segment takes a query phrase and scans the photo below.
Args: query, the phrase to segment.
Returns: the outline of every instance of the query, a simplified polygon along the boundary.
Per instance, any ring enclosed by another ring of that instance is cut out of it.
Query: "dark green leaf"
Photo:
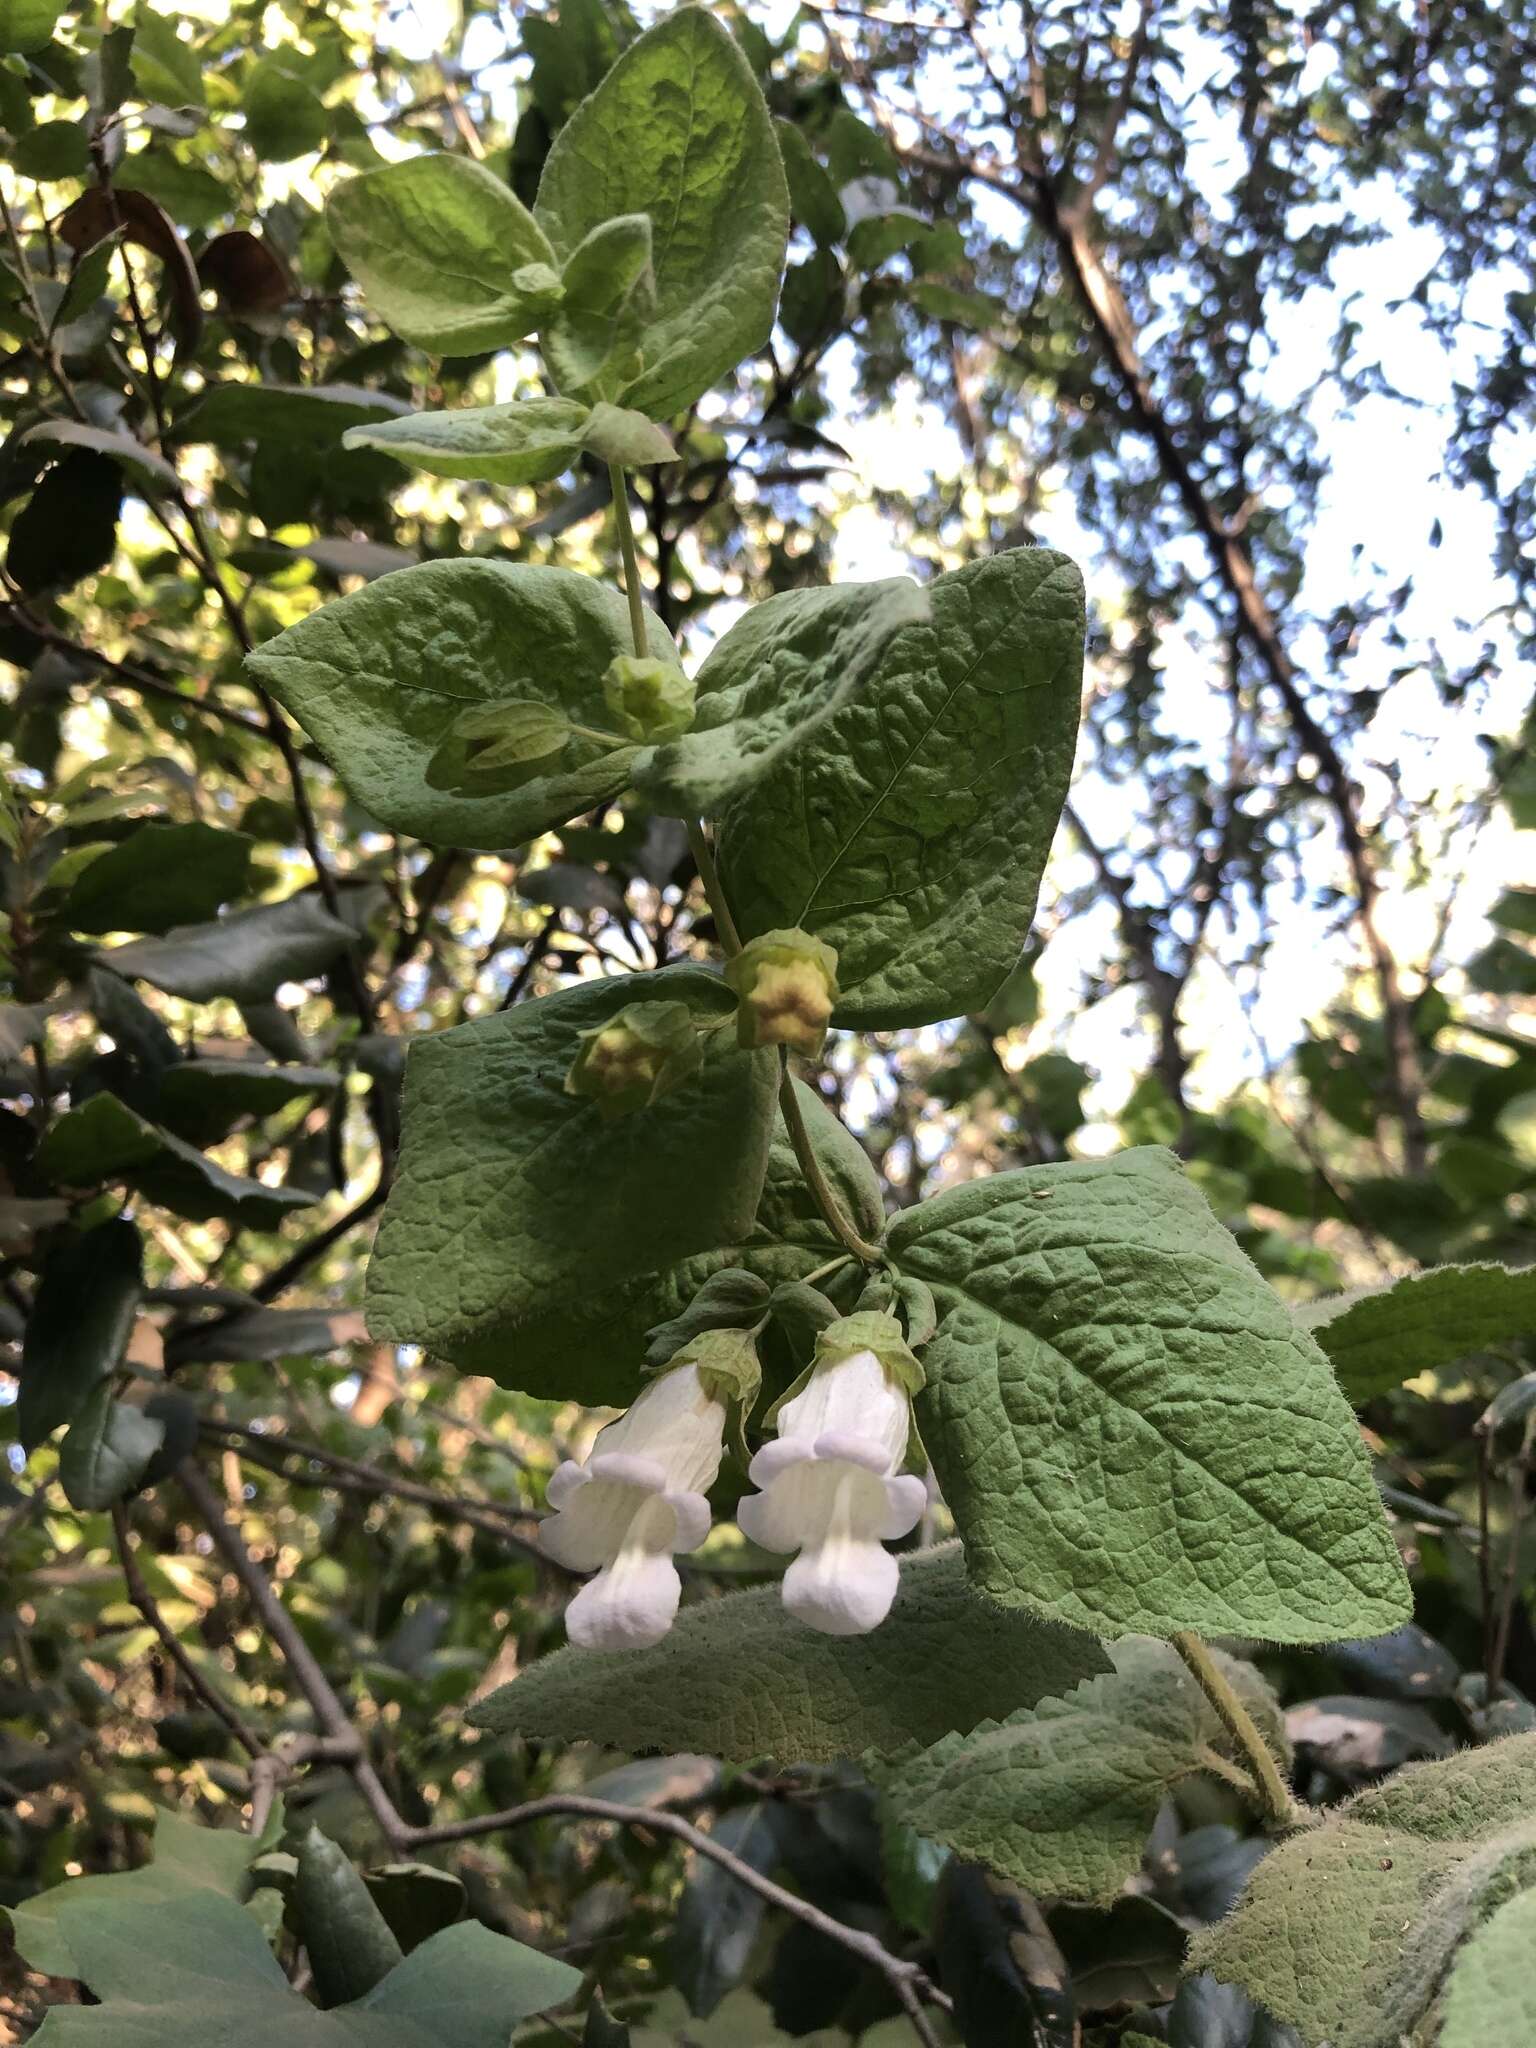
[[[163,933],[170,927],[209,918],[244,890],[253,842],[244,835],[195,822],[179,825],[151,822],[138,826],[130,835],[91,863],[72,883],[60,915],[71,930],[90,932],[131,931]]]
[[[330,916],[315,896],[303,894],[237,911],[212,922],[173,928],[162,937],[135,941],[100,954],[101,965],[120,977],[144,980],[171,995],[199,1003],[225,997],[242,1003],[268,999],[282,982],[309,980],[358,939],[349,926]]]
[[[110,1381],[103,1382],[71,1423],[62,1444],[59,1462],[59,1479],[70,1505],[84,1512],[103,1511],[137,1486],[164,1439],[165,1427],[141,1409],[113,1399]]]
[[[321,2003],[328,2007],[363,1998],[375,1989],[403,1958],[401,1947],[348,1856],[312,1824],[301,1833],[296,1844],[297,1868],[292,1901],[298,1929],[306,1948]]]
[[[123,1183],[184,1216],[200,1221],[216,1216],[234,1217],[256,1228],[273,1228],[287,1209],[312,1203],[315,1195],[297,1187],[274,1187],[235,1175],[188,1144],[148,1122],[110,1093],[101,1093],[57,1120],[37,1150],[37,1168],[57,1186],[84,1188]]]
[[[765,1916],[766,1901],[715,1861],[696,1856],[677,1907],[671,1938],[672,1976],[693,2014],[706,2017],[743,1978]],[[767,1874],[779,1857],[772,1810],[764,1803],[756,1803],[720,1814],[712,1830],[713,1839],[761,1874]]]
[[[110,1380],[129,1342],[140,1298],[142,1252],[137,1229],[124,1219],[115,1219],[97,1226],[53,1253],[44,1268],[24,1337],[16,1417],[17,1440],[28,1453],[62,1424],[73,1420],[96,1389]]]

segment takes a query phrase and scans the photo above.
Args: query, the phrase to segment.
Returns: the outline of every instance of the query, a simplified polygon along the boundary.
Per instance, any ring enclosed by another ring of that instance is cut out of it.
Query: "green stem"
[[[1189,1669],[1241,1753],[1252,1774],[1264,1818],[1273,1829],[1291,1826],[1294,1820],[1294,1803],[1275,1759],[1261,1733],[1200,1636],[1192,1631],[1181,1631],[1172,1638],[1174,1648]]]
[[[820,1170],[788,1070],[787,1055],[781,1052],[780,1107],[800,1169],[831,1232],[851,1254],[867,1264],[878,1264],[883,1256],[879,1247],[864,1239],[844,1210]],[[609,464],[610,480],[634,645],[637,655],[646,655],[647,643],[638,554],[621,464]],[[700,820],[688,818],[686,825],[689,846],[727,959],[741,951],[740,934],[727,903],[710,843]]]
[[[689,846],[717,927],[724,953],[728,959],[741,951],[741,938],[725,896],[708,837],[700,820],[688,819],[686,825]]]
[[[628,602],[632,638],[635,654],[643,659],[649,651],[637,546],[628,503],[625,473],[622,465],[610,463],[609,472],[613,503],[623,565],[625,594]]]
[[[845,1212],[823,1174],[813,1148],[789,1070],[787,1053],[781,1050],[780,1108],[800,1170],[829,1228],[852,1255],[868,1265],[880,1264],[884,1256],[879,1246],[864,1239]]]

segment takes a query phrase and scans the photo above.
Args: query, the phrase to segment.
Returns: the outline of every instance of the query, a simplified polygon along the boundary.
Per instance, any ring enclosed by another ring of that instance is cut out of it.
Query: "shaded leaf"
[[[44,1267],[24,1336],[16,1416],[17,1440],[28,1454],[63,1423],[72,1421],[97,1389],[107,1383],[121,1361],[131,1335],[140,1297],[142,1253],[138,1230],[120,1217],[94,1227],[53,1253]]]
[[[956,1545],[903,1559],[899,1591],[889,1619],[868,1637],[831,1638],[807,1631],[784,1611],[777,1583],[685,1608],[663,1643],[635,1652],[564,1650],[542,1660],[470,1710],[471,1722],[499,1733],[597,1741],[621,1748],[686,1747],[740,1761],[820,1762],[899,1748],[978,1721],[1029,1696],[1037,1699],[1105,1666],[1102,1650],[1091,1638],[987,1608],[969,1591]]]
[[[240,895],[245,885],[253,842],[245,835],[195,822],[177,825],[148,821],[94,861],[74,880],[59,914],[70,929],[95,933],[126,930],[161,933],[174,926],[212,917],[223,904]]]
[[[99,955],[101,965],[120,977],[144,980],[171,995],[202,1003],[224,996],[239,1002],[260,1002],[270,997],[282,982],[312,979],[358,938],[349,926],[332,917],[314,895],[303,894],[242,910],[207,923],[175,927],[160,938],[137,940]]]
[[[234,1217],[256,1228],[273,1228],[288,1209],[313,1203],[315,1195],[301,1188],[272,1186],[236,1175],[171,1134],[153,1125],[111,1094],[103,1091],[61,1117],[48,1131],[36,1153],[37,1169],[58,1186],[88,1188],[121,1182],[182,1215],[201,1221],[216,1216]]]

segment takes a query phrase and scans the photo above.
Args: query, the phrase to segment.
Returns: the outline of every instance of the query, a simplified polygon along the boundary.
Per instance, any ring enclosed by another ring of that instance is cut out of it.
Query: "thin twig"
[[[579,1794],[553,1794],[495,1814],[406,1830],[406,1847],[419,1847],[468,1840],[549,1817],[575,1816],[669,1834],[718,1865],[776,1907],[832,1940],[882,1973],[911,2016],[922,1998],[948,2012],[953,2004],[918,1965],[891,1954],[874,1936],[847,1926],[805,1899],[779,1885],[681,1815],[655,1808],[625,1805]]]
[[[116,1545],[130,1601],[152,1629],[165,1652],[196,1696],[217,1716],[254,1760],[264,1755],[264,1745],[233,1708],[204,1678],[167,1622],[146,1581],[134,1554],[129,1522],[125,1506],[120,1502],[113,1504],[111,1515]]]

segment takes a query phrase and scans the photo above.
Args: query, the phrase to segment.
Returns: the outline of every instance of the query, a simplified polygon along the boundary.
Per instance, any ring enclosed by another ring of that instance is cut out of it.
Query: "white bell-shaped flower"
[[[681,1583],[672,1555],[697,1548],[707,1536],[711,1518],[706,1493],[721,1463],[726,1407],[701,1381],[699,1370],[689,1363],[665,1373],[645,1387],[628,1412],[599,1431],[585,1464],[566,1459],[551,1477],[546,1494],[554,1513],[542,1524],[538,1538],[547,1555],[574,1570],[597,1572],[566,1609],[567,1632],[572,1643],[599,1649],[643,1648],[663,1638],[679,1607]]]
[[[898,1471],[907,1453],[911,1399],[872,1349],[857,1349],[839,1358],[819,1358],[802,1391],[779,1408],[777,1440],[764,1446],[751,1461],[750,1479],[761,1490],[740,1502],[736,1516],[744,1534],[768,1550],[801,1553],[785,1574],[782,1593],[786,1608],[806,1624],[832,1636],[865,1633],[878,1626],[890,1609],[899,1582],[897,1562],[882,1545],[911,1531],[925,1510],[926,1490],[923,1479]]]

